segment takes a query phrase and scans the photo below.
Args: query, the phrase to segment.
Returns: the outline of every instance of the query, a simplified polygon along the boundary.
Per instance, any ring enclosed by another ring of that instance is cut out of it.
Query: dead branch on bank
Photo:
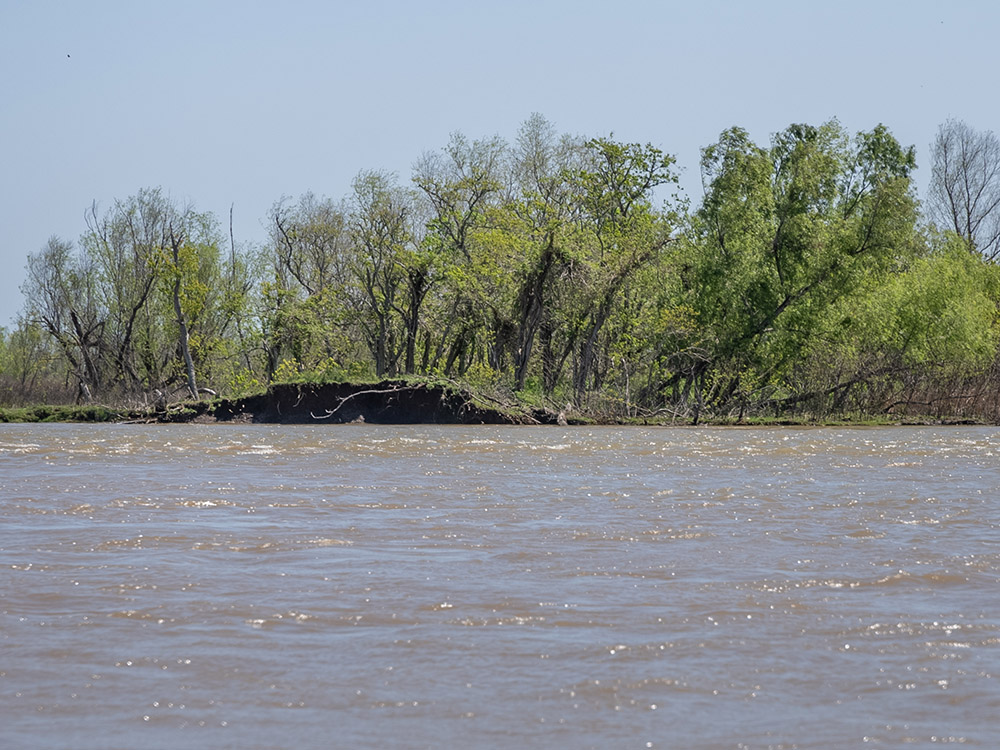
[[[341,399],[339,404],[332,410],[326,410],[326,415],[318,416],[310,410],[310,416],[317,421],[329,419],[349,401],[357,396],[368,395],[385,395],[398,393],[406,391],[415,391],[425,389],[425,384],[418,384],[414,385],[398,385],[394,387],[385,389],[369,389],[355,392],[346,396]]]

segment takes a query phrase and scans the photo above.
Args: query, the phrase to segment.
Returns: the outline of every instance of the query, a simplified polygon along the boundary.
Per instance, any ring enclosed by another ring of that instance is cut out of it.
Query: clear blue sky
[[[169,3],[0,0],[0,326],[9,325],[21,308],[25,258],[54,235],[75,241],[85,229],[84,214],[93,201],[104,207],[145,187],[160,187],[173,198],[226,218],[233,204],[237,242],[263,242],[263,220],[274,201],[308,191],[340,198],[360,169],[389,169],[406,181],[419,154],[445,146],[451,131],[513,138],[520,122],[539,111],[564,132],[652,143],[677,157],[683,186],[694,201],[700,199],[699,150],[732,125],[744,126],[760,144],[792,122],[820,123],[834,116],[852,133],[884,122],[903,144],[917,146],[921,191],[929,175],[928,147],[940,122],[954,116],[981,130],[1000,130],[996,41],[1000,28],[1000,4],[992,0],[844,0],[833,2],[670,1],[508,0],[502,3],[440,0],[233,2],[175,0]]]

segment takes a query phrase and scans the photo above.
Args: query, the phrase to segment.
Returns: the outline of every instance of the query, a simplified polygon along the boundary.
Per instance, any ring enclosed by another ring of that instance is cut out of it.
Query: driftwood
[[[384,399],[383,407],[387,406],[395,395],[422,392],[430,399],[439,398],[441,408],[452,417],[446,417],[446,421],[455,421],[458,414],[465,413],[473,415],[482,412],[485,419],[502,423],[542,424],[541,419],[514,403],[483,393],[472,394],[455,381],[440,382],[434,383],[384,383],[372,388],[355,391],[337,399],[336,405],[321,412],[308,411],[309,416],[316,421],[331,419],[354,399],[360,396],[389,397]],[[434,409],[428,401],[421,406],[401,404],[404,409]],[[466,421],[459,417],[457,421]],[[367,416],[362,414],[362,420]]]
[[[366,395],[383,395],[409,391],[424,390],[424,384],[418,384],[410,386],[402,384],[391,388],[383,389],[372,389],[357,391],[346,396],[341,399],[339,404],[332,410],[326,410],[326,415],[318,416],[310,410],[310,416],[317,421],[331,418],[339,410],[349,401],[357,396]]]

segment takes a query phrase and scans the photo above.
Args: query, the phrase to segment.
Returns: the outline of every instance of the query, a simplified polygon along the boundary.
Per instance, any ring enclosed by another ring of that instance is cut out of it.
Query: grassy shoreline
[[[608,420],[577,413],[570,417],[517,400],[501,403],[487,395],[448,385],[391,381],[379,383],[345,383],[310,386],[306,384],[280,384],[262,393],[240,399],[219,399],[174,402],[165,409],[116,407],[102,404],[76,405],[39,404],[20,407],[0,408],[0,423],[144,423],[149,424],[194,423],[335,424],[362,422],[390,424],[465,424],[650,426],[671,427],[729,427],[752,428],[795,427],[982,426],[997,426],[992,423],[970,419],[917,416],[872,415],[811,417],[750,417],[740,420],[729,418],[685,419],[652,417]],[[345,411],[341,418],[331,419],[332,415],[316,414],[314,397],[302,408],[304,395],[334,388],[341,388],[341,394],[330,400],[326,411],[337,411],[351,399],[363,396],[367,399],[366,407]],[[403,392],[424,390],[425,397],[402,411],[385,411]],[[281,395],[294,395],[297,405],[282,411]],[[453,402],[442,410],[439,404],[449,399]]]

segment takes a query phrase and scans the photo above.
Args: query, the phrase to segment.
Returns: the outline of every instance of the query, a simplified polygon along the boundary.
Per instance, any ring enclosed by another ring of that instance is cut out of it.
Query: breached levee
[[[263,394],[237,399],[197,403],[184,411],[162,414],[161,421],[195,421],[246,422],[280,424],[364,423],[390,424],[555,424],[559,416],[547,410],[529,409],[521,405],[504,403],[470,391],[453,384],[387,380],[374,384],[340,383],[314,384],[274,384]]]

